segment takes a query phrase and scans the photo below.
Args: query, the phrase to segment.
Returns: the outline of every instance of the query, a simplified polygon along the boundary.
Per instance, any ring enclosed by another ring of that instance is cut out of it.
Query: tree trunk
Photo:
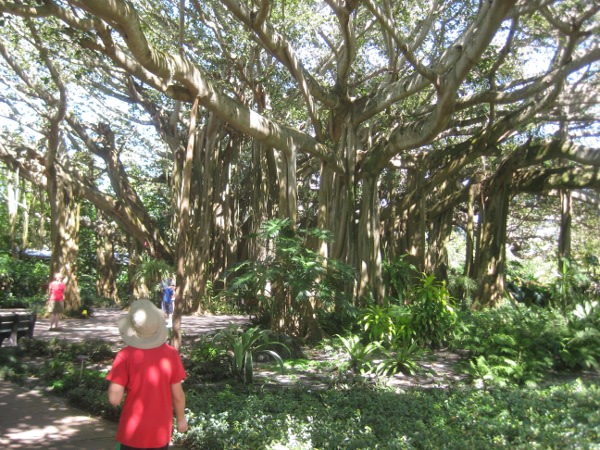
[[[406,262],[413,265],[418,273],[425,272],[426,230],[425,224],[426,206],[426,193],[422,191],[421,184],[422,175],[420,167],[412,167],[407,170],[408,186],[408,192],[414,192],[412,205],[409,208],[406,219],[406,232],[404,238],[406,249],[407,258]]]
[[[115,255],[114,234],[106,220],[104,220],[104,215],[101,210],[97,210],[97,215],[98,221],[95,228],[97,244],[96,252],[97,262],[97,272],[96,289],[99,296],[109,299],[116,304],[120,304],[116,282],[117,272],[117,267]]]
[[[430,219],[428,235],[427,237],[428,243],[426,272],[435,275],[436,280],[447,280],[448,276],[448,254],[447,245],[452,231],[453,209],[448,209],[438,216]]]
[[[177,285],[174,303],[173,322],[173,332],[172,345],[176,348],[180,348],[182,340],[181,331],[181,319],[187,298],[184,294],[187,292],[188,288],[187,284],[188,280],[186,270],[186,257],[188,248],[190,241],[188,234],[191,227],[189,222],[192,199],[192,177],[196,147],[196,128],[199,105],[198,99],[196,98],[191,109],[189,130],[187,147],[182,157],[181,184],[174,187],[179,189],[179,198],[177,203],[179,207],[176,214],[177,222],[177,236],[175,253],[176,255],[176,275]]]
[[[379,198],[377,188],[377,177],[371,177],[369,176],[362,179],[362,203],[358,234],[358,248],[359,260],[361,264],[358,290],[359,298],[363,298],[370,293],[376,304],[382,305],[384,300],[385,292],[382,280],[382,264],[380,246],[380,228],[381,224],[379,214]]]
[[[289,219],[293,227],[295,228],[297,212],[297,194],[296,161],[296,153],[292,147],[287,151],[281,151],[276,153],[277,180],[279,188],[278,215],[279,219]]]
[[[469,189],[469,195],[467,203],[467,220],[465,232],[466,234],[465,262],[464,266],[463,275],[473,278],[474,276],[474,265],[473,261],[475,252],[475,188],[473,184]]]
[[[448,277],[448,244],[452,230],[454,214],[454,205],[450,203],[443,206],[440,211],[430,215],[427,219],[428,224],[427,235],[427,246],[426,265],[425,272],[429,274],[433,274],[437,280],[447,281]],[[449,179],[440,184],[429,196],[430,199],[444,199],[449,197],[454,191],[456,186],[452,179]]]
[[[17,167],[13,174],[12,172],[7,173],[7,198],[9,221],[9,238],[12,256],[14,259],[18,258],[18,245],[16,239],[16,228],[18,217],[18,209],[20,193],[19,186],[19,171]]]
[[[51,213],[51,244],[52,252],[50,264],[50,280],[54,273],[60,273],[66,278],[65,301],[65,311],[74,311],[79,309],[81,302],[78,289],[76,260],[78,252],[79,212],[79,207],[74,194],[72,184],[65,182],[63,176],[58,174],[59,167],[57,163],[62,152],[62,143],[60,127],[66,115],[66,91],[63,84],[51,63],[46,62],[60,91],[60,99],[57,109],[50,120],[48,134],[48,146],[46,159],[47,189]]]
[[[56,189],[52,189],[49,193],[52,213],[51,231],[52,251],[50,266],[50,274],[59,273],[66,277],[65,302],[65,310],[70,311],[77,311],[81,305],[77,277],[77,267],[76,263],[78,250],[79,216],[79,206],[75,201],[72,191],[59,181]]]
[[[221,136],[224,130],[222,121],[213,114],[209,114],[198,147],[197,159],[200,163],[196,164],[201,174],[196,180],[197,209],[194,215],[192,226],[196,230],[193,240],[195,249],[190,246],[188,250],[192,255],[196,254],[195,260],[188,258],[188,275],[196,281],[187,294],[198,300],[197,311],[202,313],[204,309],[204,301],[210,294],[209,288],[214,280],[212,275],[213,263],[213,256],[218,250],[219,244],[217,235],[221,235],[223,227],[221,222],[217,228],[218,221],[217,216],[223,212],[224,200],[221,196],[219,172],[229,170],[230,163],[223,160]]]
[[[31,206],[28,200],[26,195],[23,195],[21,203],[22,205],[21,212],[22,210],[22,227],[21,246],[21,250],[29,249],[29,244],[30,210]],[[26,190],[26,186],[24,182],[22,188],[25,193]]]
[[[129,298],[133,301],[137,299],[147,299],[154,301],[146,284],[144,279],[139,280],[137,276],[138,268],[142,261],[142,255],[144,251],[144,246],[131,236],[127,236],[127,245],[129,258],[128,273],[129,286],[128,288]]]
[[[559,266],[559,270],[561,270],[561,261],[566,258],[569,258],[571,253],[571,232],[572,210],[572,204],[571,191],[565,190],[560,190],[561,211],[560,222],[560,227],[558,245]]]
[[[505,181],[490,183],[485,191],[487,195],[482,206],[480,243],[475,265],[478,288],[472,307],[478,309],[497,305],[504,295],[505,288],[506,244],[506,235],[510,193],[510,181]]]

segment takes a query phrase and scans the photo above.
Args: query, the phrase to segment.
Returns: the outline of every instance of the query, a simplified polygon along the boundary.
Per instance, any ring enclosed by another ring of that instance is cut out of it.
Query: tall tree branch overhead
[[[520,189],[534,190],[526,175],[545,187],[532,195],[540,198],[556,188],[596,190],[600,43],[600,4],[567,0],[376,0],[271,2],[267,1],[67,0],[0,0],[0,114],[9,124],[1,129],[6,163],[17,164],[14,149],[25,147],[35,152],[35,161],[59,150],[70,163],[59,166],[66,179],[78,173],[88,186],[74,190],[100,208],[120,207],[122,229],[179,261],[179,276],[190,280],[181,290],[189,302],[206,297],[209,287],[239,259],[266,259],[270,250],[260,247],[256,237],[261,225],[273,218],[290,220],[294,227],[316,227],[332,231],[334,242],[317,237],[313,244],[322,258],[334,257],[351,265],[360,275],[347,290],[360,300],[372,292],[378,303],[385,298],[382,273],[385,259],[407,254],[411,265],[443,277],[447,274],[446,245],[453,226],[469,214],[470,232],[482,244],[472,258],[484,305],[501,299],[504,247],[512,195]],[[273,317],[274,322],[317,332],[313,313],[302,318]],[[156,206],[167,199],[169,213],[158,212]],[[32,169],[31,180],[40,178]]]

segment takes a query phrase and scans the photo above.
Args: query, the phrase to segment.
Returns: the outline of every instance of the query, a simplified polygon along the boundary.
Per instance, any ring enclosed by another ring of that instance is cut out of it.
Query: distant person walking
[[[49,295],[48,310],[50,314],[50,326],[49,330],[53,330],[58,331],[62,329],[59,326],[59,321],[61,316],[64,312],[64,293],[66,286],[62,279],[61,273],[56,273],[53,280],[49,285],[48,291]]]
[[[172,327],[172,323],[173,305],[175,294],[176,287],[174,281],[170,281],[169,286],[164,288],[163,291],[162,310],[164,311],[167,325],[168,328]]]
[[[117,435],[117,449],[126,450],[160,450],[167,449],[172,436],[173,412],[175,412],[177,431],[184,433],[188,427],[187,420],[184,414],[185,398],[182,383],[186,376],[182,362],[177,350],[166,343],[167,329],[163,313],[150,300],[138,300],[132,304],[129,313],[119,320],[118,327],[123,340],[128,345],[118,352],[107,378],[110,382],[108,393],[109,402],[114,406],[119,406],[125,397],[125,402],[121,413]]]

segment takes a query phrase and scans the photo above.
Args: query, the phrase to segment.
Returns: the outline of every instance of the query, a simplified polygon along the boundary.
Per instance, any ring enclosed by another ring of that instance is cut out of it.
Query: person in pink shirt
[[[51,318],[50,319],[50,326],[49,330],[62,330],[59,326],[59,320],[64,310],[64,292],[66,287],[59,272],[54,275],[54,280],[50,283],[48,288],[49,298],[48,307]]]
[[[172,436],[173,420],[173,412],[175,413],[177,430],[182,433],[187,430],[188,424],[184,413],[185,405],[185,395],[181,384],[186,375],[179,353],[175,348],[166,343],[167,331],[164,313],[148,300],[138,300],[133,303],[127,315],[120,318],[118,326],[122,339],[127,345],[117,353],[111,369],[106,377],[110,382],[108,390],[108,400],[114,406],[118,406],[126,398],[121,412],[117,434],[117,450],[158,450],[167,449]]]

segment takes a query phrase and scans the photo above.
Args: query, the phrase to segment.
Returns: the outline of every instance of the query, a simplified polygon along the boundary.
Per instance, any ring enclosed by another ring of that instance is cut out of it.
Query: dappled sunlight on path
[[[0,448],[5,449],[107,449],[114,448],[117,424],[92,418],[82,411],[70,407],[61,399],[48,396],[37,390],[28,390],[0,380]]]
[[[0,449],[21,450],[39,449],[62,450],[109,450],[115,448],[115,438],[118,424],[92,417],[83,411],[69,406],[64,399],[49,395],[41,388],[27,389],[5,381],[0,381]],[[124,345],[119,333],[117,325],[119,317],[127,313],[117,308],[97,308],[89,319],[63,319],[60,323],[61,331],[49,331],[49,319],[41,317],[37,320],[34,332],[34,338],[48,340],[54,338],[71,342],[102,340],[119,347]],[[184,340],[193,340],[203,334],[227,327],[231,324],[245,325],[249,323],[248,316],[235,316],[191,315],[182,317],[182,329]],[[181,447],[171,446],[172,450],[181,450]]]
[[[127,313],[117,308],[96,308],[93,313],[92,317],[85,319],[63,319],[60,323],[61,331],[49,331],[49,318],[38,318],[34,333],[34,338],[45,339],[56,338],[69,341],[94,340],[104,340],[117,344],[123,344],[117,326],[118,318]],[[228,327],[230,324],[245,325],[249,324],[249,316],[227,315],[187,315],[182,317],[182,332],[185,339],[194,338],[200,335]]]

